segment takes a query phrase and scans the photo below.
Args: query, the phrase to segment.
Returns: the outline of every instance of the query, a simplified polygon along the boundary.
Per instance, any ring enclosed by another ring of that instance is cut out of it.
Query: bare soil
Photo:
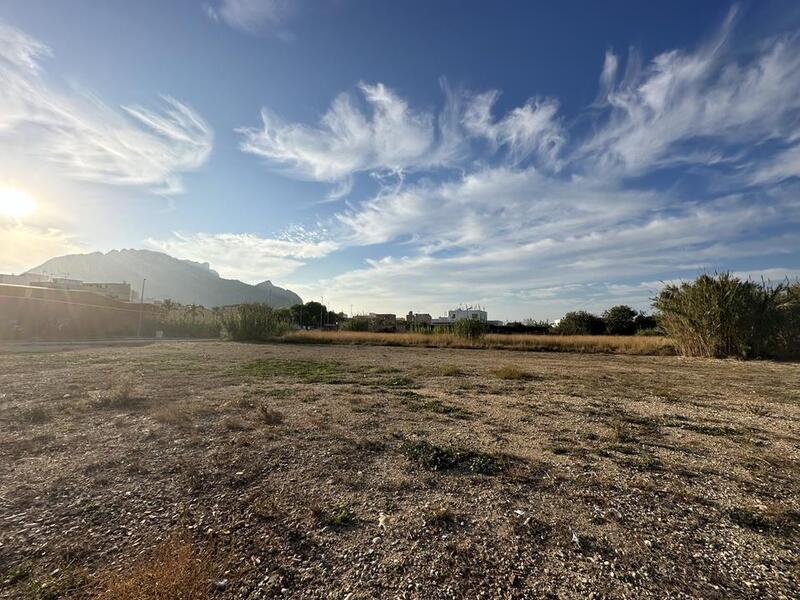
[[[800,364],[659,357],[392,347],[239,344],[222,342],[83,349],[51,353],[0,355],[0,598],[68,597],[369,598],[797,598],[800,581]],[[157,595],[158,578],[181,572],[194,591]]]

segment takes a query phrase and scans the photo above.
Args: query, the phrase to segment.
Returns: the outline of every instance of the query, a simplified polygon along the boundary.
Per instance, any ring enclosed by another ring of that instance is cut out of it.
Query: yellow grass
[[[488,334],[478,340],[469,340],[450,333],[391,333],[328,331],[294,331],[281,336],[283,341],[295,343],[312,343],[370,345],[438,347],[461,348],[487,348],[538,351],[556,351],[594,353],[611,353],[645,355],[664,355],[675,354],[675,347],[670,339],[663,337],[637,336],[571,336],[512,334]]]

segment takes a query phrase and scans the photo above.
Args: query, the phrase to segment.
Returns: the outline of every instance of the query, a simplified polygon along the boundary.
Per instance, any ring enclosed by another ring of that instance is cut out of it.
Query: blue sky
[[[267,279],[347,311],[443,312],[457,303],[486,305],[492,318],[557,318],[569,309],[599,310],[622,301],[642,308],[663,282],[721,269],[775,279],[800,275],[800,5],[794,2],[424,2],[261,0],[54,2],[7,0],[0,5],[0,272],[21,272],[53,255],[126,247],[159,249],[178,257],[208,262],[224,276],[255,282]],[[21,195],[28,200],[26,211],[14,207]]]

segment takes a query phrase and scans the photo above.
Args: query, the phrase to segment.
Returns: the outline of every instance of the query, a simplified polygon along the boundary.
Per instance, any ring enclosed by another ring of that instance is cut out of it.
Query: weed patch
[[[525,381],[535,379],[534,375],[528,372],[512,366],[505,366],[492,370],[491,373],[498,378],[504,380],[510,380]]]
[[[15,414],[15,420],[19,423],[25,425],[39,425],[47,423],[52,420],[52,413],[43,407],[41,405],[21,410]]]
[[[409,441],[402,443],[401,452],[410,460],[429,470],[440,471],[454,470],[485,475],[495,475],[503,471],[507,466],[507,459],[494,456],[486,453],[452,447],[438,446],[423,440],[414,442]]]
[[[284,416],[281,412],[271,408],[270,406],[264,403],[259,406],[258,413],[259,418],[262,423],[273,426],[282,424],[284,421]]]
[[[285,377],[309,383],[327,383],[331,384],[344,383],[342,367],[337,363],[329,361],[277,359],[262,359],[248,363],[237,368],[238,373],[247,377],[264,378]]]
[[[311,511],[315,519],[321,524],[327,527],[336,528],[342,528],[354,525],[357,520],[356,515],[349,506],[342,506],[327,510],[318,506],[314,506]]]

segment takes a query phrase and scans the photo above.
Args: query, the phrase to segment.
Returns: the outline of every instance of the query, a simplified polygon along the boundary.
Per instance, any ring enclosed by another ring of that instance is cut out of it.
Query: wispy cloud
[[[732,48],[737,9],[733,10],[715,35],[695,50],[670,50],[644,64],[635,51],[624,62],[611,49],[606,53],[599,79],[599,96],[571,131],[553,99],[533,98],[501,115],[492,115],[499,92],[446,92],[446,108],[439,114],[416,111],[394,91],[393,102],[424,125],[419,146],[391,160],[367,160],[384,142],[369,125],[359,129],[363,136],[345,135],[324,121],[337,112],[333,107],[318,128],[291,124],[285,131],[305,134],[281,137],[282,145],[269,135],[262,155],[272,162],[299,168],[304,177],[325,181],[390,170],[419,171],[423,176],[394,187],[383,186],[369,198],[350,202],[334,216],[336,239],[341,245],[366,245],[386,254],[359,268],[302,289],[308,295],[324,294],[335,301],[368,299],[375,308],[402,311],[411,306],[443,307],[457,301],[485,303],[518,315],[524,302],[534,303],[539,316],[553,317],[566,307],[598,309],[630,292],[632,300],[647,303],[655,280],[687,275],[744,261],[765,265],[752,273],[795,272],[773,266],[795,260],[800,243],[800,205],[794,180],[800,176],[800,36],[782,34],[746,48]],[[703,185],[679,186],[680,174],[666,182],[644,179],[668,167],[706,176]],[[448,160],[432,160],[444,138],[441,123],[448,122]],[[350,159],[325,172],[345,142],[362,141],[346,145]],[[354,108],[346,121],[372,123],[371,115]],[[303,143],[311,139],[317,152],[308,152]]]
[[[282,277],[291,273],[305,264],[306,260],[324,257],[337,249],[337,243],[306,234],[303,229],[293,229],[281,238],[264,238],[251,234],[220,233],[216,234],[175,232],[171,237],[163,240],[151,239],[145,240],[148,246],[180,258],[203,262],[210,261],[213,266],[222,276],[255,283],[270,278]]]
[[[498,119],[491,112],[500,92],[492,90],[484,93],[454,92],[443,79],[445,102],[440,112],[413,109],[407,100],[382,83],[359,85],[359,97],[344,93],[336,97],[317,125],[287,123],[266,108],[261,113],[262,127],[240,128],[242,151],[261,157],[270,165],[285,170],[290,176],[337,184],[336,190],[349,188],[344,182],[358,173],[396,173],[429,171],[442,168],[460,168],[482,150],[470,146],[482,141],[492,155],[502,151],[502,156],[511,164],[519,164],[530,160],[552,168],[566,137],[557,116],[558,102],[552,99],[533,98]],[[332,197],[341,197],[343,193],[333,192]]]
[[[319,181],[337,182],[359,172],[379,170],[395,171],[430,163],[435,139],[434,119],[432,115],[410,109],[408,103],[382,84],[373,85],[361,84],[359,90],[366,105],[365,111],[350,94],[340,94],[316,126],[286,123],[266,109],[262,111],[262,128],[240,128],[242,137],[241,150],[259,156],[275,165],[286,168],[294,175]]]
[[[196,169],[206,162],[211,152],[213,137],[212,129],[199,114],[185,103],[168,96],[162,97],[162,108],[158,110],[137,106],[125,106],[113,109],[91,94],[62,90],[46,73],[40,61],[51,53],[45,45],[20,31],[0,23],[0,148],[24,148],[31,153],[59,165],[67,176],[83,180],[115,185],[143,186],[162,194],[180,193],[183,189],[180,173]]]
[[[249,33],[254,33],[280,24],[287,20],[298,8],[301,0],[220,0],[203,5],[207,14],[213,21],[222,21],[231,27]]]

